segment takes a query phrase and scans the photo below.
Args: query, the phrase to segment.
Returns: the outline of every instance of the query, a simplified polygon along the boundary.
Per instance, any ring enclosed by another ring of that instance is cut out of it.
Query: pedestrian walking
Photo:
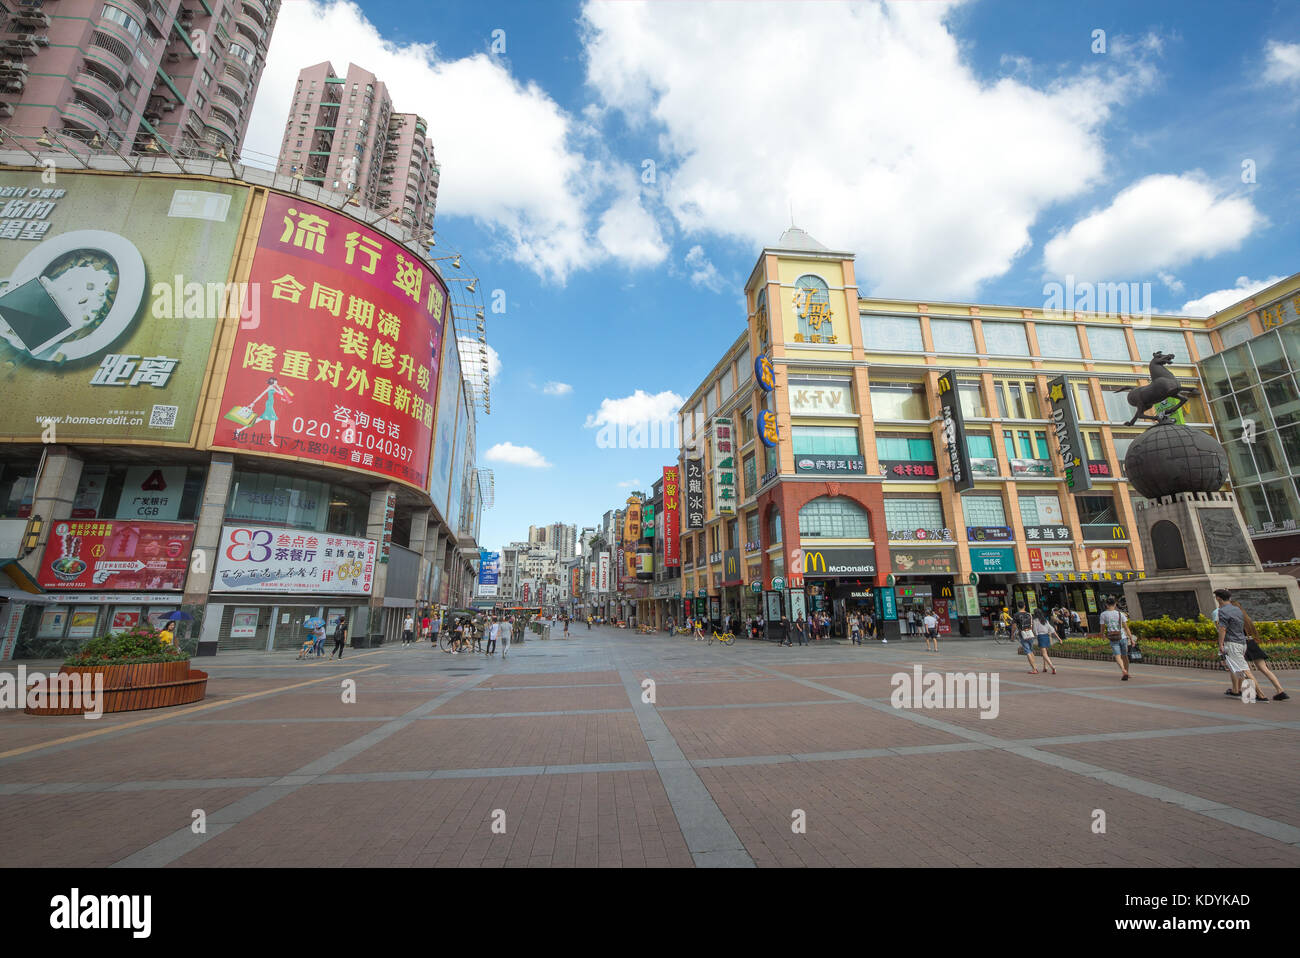
[[[1043,660],[1042,672],[1056,674],[1054,666],[1050,659],[1048,652],[1053,637],[1060,641],[1060,633],[1048,618],[1041,606],[1035,613],[1031,627],[1035,637],[1037,646]],[[1029,655],[1031,666],[1033,663],[1032,650]]]
[[[341,660],[346,641],[347,633],[347,628],[346,616],[342,615],[337,619],[333,635],[335,644],[333,649],[330,654],[331,659],[336,656]]]
[[[1116,608],[1116,600],[1109,596],[1106,601],[1106,609],[1100,615],[1102,632],[1110,644],[1113,655],[1122,672],[1122,682],[1129,679],[1129,661],[1128,657],[1129,633],[1126,615]],[[1222,652],[1223,639],[1220,631],[1220,647]]]
[[[1030,674],[1037,674],[1034,656],[1034,642],[1033,621],[1024,604],[1019,603],[1015,615],[1011,618],[1014,634],[1020,645],[1021,650],[1026,656]]]
[[[798,645],[803,646],[808,644],[807,631],[807,625],[802,615],[794,622],[794,630],[795,640]]]
[[[326,631],[323,621],[313,629],[314,642],[313,645],[313,650],[315,657],[319,658],[324,656],[324,644],[326,636]]]
[[[1256,702],[1267,702],[1268,698],[1252,672],[1246,658],[1248,639],[1246,632],[1246,615],[1242,608],[1231,601],[1231,591],[1219,588],[1214,594],[1218,605],[1216,618],[1220,655],[1232,675],[1230,693],[1238,696],[1242,694],[1245,682],[1250,681],[1254,686]]]
[[[852,644],[857,645],[861,644],[860,639],[860,624],[856,616],[850,616],[849,627],[850,637]]]
[[[1258,643],[1258,631],[1252,619],[1234,599],[1231,603],[1242,611],[1245,627],[1247,650],[1245,656],[1246,661],[1253,669],[1257,669],[1269,679],[1278,692],[1273,697],[1273,701],[1283,701],[1288,700],[1289,696],[1274,673],[1267,664],[1267,655]],[[1241,694],[1239,689],[1236,693],[1230,688],[1227,694]],[[1260,688],[1255,691],[1260,695]]]
[[[487,654],[495,654],[496,645],[500,631],[500,621],[493,619],[487,629]]]
[[[926,610],[923,620],[925,635],[926,650],[928,651],[930,642],[934,641],[934,650],[937,654],[939,650],[938,635],[938,620],[932,608]]]
[[[408,613],[403,621],[402,630],[402,644],[404,647],[410,644],[414,641],[414,631],[415,625],[413,616]]]
[[[439,634],[441,630],[441,615],[440,610],[435,609],[433,612],[430,627],[430,638],[433,645],[436,648],[438,642]]]
[[[506,618],[501,624],[500,636],[502,643],[501,653],[503,659],[507,657],[508,651],[513,635],[513,626],[510,619]]]
[[[431,632],[431,619],[427,610],[423,614],[421,620],[421,638],[428,638]]]

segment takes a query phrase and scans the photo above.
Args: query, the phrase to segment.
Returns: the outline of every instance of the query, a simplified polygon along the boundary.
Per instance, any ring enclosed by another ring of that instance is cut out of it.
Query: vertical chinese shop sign
[[[270,193],[249,278],[261,291],[261,313],[240,324],[211,445],[236,450],[289,456],[352,467],[422,487],[427,481],[447,294],[442,280],[394,241],[330,209],[278,194]]]
[[[664,564],[666,568],[680,567],[679,545],[679,472],[677,466],[663,468],[663,512],[664,516],[663,535],[663,544]]]

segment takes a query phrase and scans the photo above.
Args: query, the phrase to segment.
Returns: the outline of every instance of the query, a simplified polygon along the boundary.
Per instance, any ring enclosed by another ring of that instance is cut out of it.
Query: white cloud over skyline
[[[550,468],[552,464],[545,459],[540,453],[528,446],[517,446],[509,442],[494,444],[486,453],[485,457],[487,461],[530,468],[537,468],[541,469]]]

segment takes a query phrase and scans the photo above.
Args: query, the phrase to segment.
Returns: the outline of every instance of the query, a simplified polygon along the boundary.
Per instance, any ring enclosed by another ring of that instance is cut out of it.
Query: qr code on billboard
[[[175,405],[153,405],[148,426],[152,428],[170,429],[175,427],[179,407]]]

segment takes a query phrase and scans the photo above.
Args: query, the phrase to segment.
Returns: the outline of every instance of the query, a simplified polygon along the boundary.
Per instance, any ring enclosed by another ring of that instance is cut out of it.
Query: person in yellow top
[[[1009,635],[1011,634],[1012,624],[1012,619],[1008,609],[1004,607],[1001,612],[1000,623],[1002,629]]]
[[[165,623],[159,635],[162,644],[169,646],[173,644],[174,635],[173,633],[171,623]]]

